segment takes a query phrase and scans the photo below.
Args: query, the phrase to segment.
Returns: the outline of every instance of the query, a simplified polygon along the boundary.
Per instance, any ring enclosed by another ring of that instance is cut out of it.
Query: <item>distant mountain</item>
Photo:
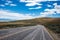
[[[13,20],[7,19],[0,19],[0,22],[6,22],[11,21]]]
[[[14,22],[21,23],[19,22],[26,23],[42,23],[54,21],[55,22],[56,21],[60,21],[60,18],[49,18],[51,17],[47,18],[49,17],[46,17],[42,18],[38,18],[26,20],[16,20],[4,19],[0,19],[0,22],[11,22],[9,21],[16,23]]]

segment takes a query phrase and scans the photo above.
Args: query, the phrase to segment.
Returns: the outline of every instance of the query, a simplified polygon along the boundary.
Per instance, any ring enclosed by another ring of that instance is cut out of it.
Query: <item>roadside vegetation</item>
[[[60,37],[60,19],[56,18],[58,19],[52,19],[51,21],[47,20],[45,21],[49,21],[44,23],[42,24],[53,32],[58,36],[59,39]]]
[[[60,22],[58,21],[59,22],[54,21],[56,22],[51,21],[53,22],[48,22],[44,24],[45,26],[46,27],[56,34],[58,37],[59,39],[60,37]]]
[[[31,20],[17,20],[17,21],[5,22],[0,22],[0,29],[9,28],[21,27],[33,26],[37,24],[33,21]]]

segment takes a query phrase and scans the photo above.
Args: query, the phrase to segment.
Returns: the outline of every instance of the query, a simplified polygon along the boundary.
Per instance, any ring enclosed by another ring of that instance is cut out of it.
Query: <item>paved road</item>
[[[40,25],[35,26],[23,27],[14,28],[8,29],[0,30],[0,40],[54,40],[52,37],[49,33],[44,26]]]

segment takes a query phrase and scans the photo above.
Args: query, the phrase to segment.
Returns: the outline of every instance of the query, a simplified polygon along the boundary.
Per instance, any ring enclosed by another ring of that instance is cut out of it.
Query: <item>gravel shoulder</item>
[[[59,35],[53,32],[47,28],[46,28],[51,35],[54,39],[55,40],[60,40],[60,37],[58,36]]]

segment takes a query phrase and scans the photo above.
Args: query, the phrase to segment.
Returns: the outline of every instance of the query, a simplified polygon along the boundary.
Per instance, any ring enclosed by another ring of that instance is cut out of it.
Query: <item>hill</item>
[[[60,33],[60,18],[36,18],[36,19],[24,20],[19,20],[7,22],[0,22],[0,29],[3,28],[11,28],[18,27],[27,26],[25,27],[29,26],[38,25],[38,24],[43,25],[48,28],[55,32],[56,33]]]

